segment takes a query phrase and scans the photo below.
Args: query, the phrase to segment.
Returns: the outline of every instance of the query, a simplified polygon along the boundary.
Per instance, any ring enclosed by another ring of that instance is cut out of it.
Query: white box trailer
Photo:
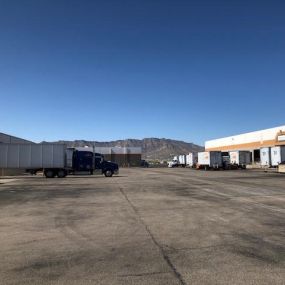
[[[232,165],[236,165],[240,167],[247,167],[245,166],[251,164],[251,152],[249,151],[230,151],[229,154],[230,158],[230,162]]]
[[[186,155],[179,155],[178,157],[178,161],[180,166],[186,166]]]
[[[277,166],[281,163],[285,162],[285,146],[276,146],[271,148],[271,165],[273,166]]]
[[[28,169],[47,168],[65,168],[65,157],[66,145],[62,144],[0,144],[0,168],[7,168],[11,169],[16,168]]]
[[[269,147],[264,147],[260,149],[260,158],[261,166],[264,167],[270,167],[271,165],[271,148]]]
[[[198,155],[198,163],[199,167],[212,168],[219,168],[223,166],[222,159],[222,153],[219,151],[210,151],[208,152],[199,152]]]
[[[198,160],[198,153],[188,153],[190,154],[186,155],[186,166],[189,167],[193,167],[197,164]]]

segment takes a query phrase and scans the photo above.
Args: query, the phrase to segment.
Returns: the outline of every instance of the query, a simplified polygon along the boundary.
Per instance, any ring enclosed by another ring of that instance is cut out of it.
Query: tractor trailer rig
[[[64,144],[43,143],[37,144],[8,144],[0,143],[0,168],[19,169],[24,169],[31,174],[35,174],[39,171],[43,171],[44,175],[48,178],[52,178],[56,177],[63,178],[70,174],[91,174],[98,173],[103,174],[107,177],[111,177],[114,174],[118,174],[119,170],[118,164],[104,160],[104,157],[99,153],[97,153],[89,148],[85,150],[81,148],[69,148]]]

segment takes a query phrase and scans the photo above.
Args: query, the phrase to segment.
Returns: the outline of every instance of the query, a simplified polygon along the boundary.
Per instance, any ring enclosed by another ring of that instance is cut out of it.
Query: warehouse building
[[[285,125],[277,127],[258,131],[256,131],[227,137],[218,139],[210,140],[205,142],[205,151],[220,151],[225,152],[237,150],[247,150],[252,152],[252,163],[260,163],[260,149],[264,147],[272,147],[276,146],[285,145]]]
[[[116,163],[121,167],[132,167],[139,166],[141,165],[142,157],[142,148],[140,147],[98,147],[87,146],[83,147],[74,147],[78,150],[86,150],[102,154],[103,155],[105,160],[107,161],[111,161]]]
[[[0,133],[0,143],[15,143],[19,144],[20,143],[33,143],[33,142],[20,138],[13,136],[2,133]]]
[[[140,147],[95,147],[95,152],[100,153],[104,156],[105,160],[115,162],[121,167],[141,166],[142,154],[142,148]]]
[[[29,143],[33,143],[33,142],[20,138],[6,134],[2,133],[0,133],[0,144],[3,143],[10,144],[8,143],[24,144]],[[21,174],[26,170],[22,169],[6,169],[0,168],[0,176],[12,175],[16,175]]]

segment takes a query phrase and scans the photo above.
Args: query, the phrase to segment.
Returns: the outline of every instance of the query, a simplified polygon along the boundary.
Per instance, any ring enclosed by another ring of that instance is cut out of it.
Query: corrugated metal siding
[[[142,148],[140,147],[95,147],[95,152],[104,155],[105,160],[115,162],[121,167],[138,166],[140,166],[142,157]],[[76,147],[76,149],[81,150],[88,150],[93,151],[93,147],[86,148],[82,147]]]
[[[60,168],[64,167],[65,163],[65,152],[66,146],[62,144],[0,144],[0,167],[7,168],[27,168],[25,169],[34,168]]]
[[[111,148],[109,147],[95,147],[95,152],[105,155],[107,154],[111,154]]]
[[[128,154],[126,153],[133,154],[141,154],[142,152],[142,148],[140,147],[95,147],[95,152],[97,152],[103,154],[109,154],[113,153],[118,154]]]
[[[2,143],[6,143],[11,144],[9,143],[24,144],[28,144],[33,143],[33,142],[20,138],[6,134],[2,133],[0,133],[0,144]],[[0,168],[0,176],[18,175],[23,173],[26,171],[23,169],[8,169]]]
[[[95,152],[100,153],[104,155],[105,160],[115,162],[121,167],[140,166],[142,157],[142,148],[138,147],[95,147]]]
[[[0,133],[0,143],[31,143],[33,142],[24,139],[9,135],[8,134]]]

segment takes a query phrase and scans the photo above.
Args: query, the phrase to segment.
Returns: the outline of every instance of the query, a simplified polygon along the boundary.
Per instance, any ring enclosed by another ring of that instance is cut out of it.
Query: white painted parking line
[[[0,179],[0,185],[3,184],[9,183],[18,180],[16,179],[7,179],[3,178],[5,179]]]

